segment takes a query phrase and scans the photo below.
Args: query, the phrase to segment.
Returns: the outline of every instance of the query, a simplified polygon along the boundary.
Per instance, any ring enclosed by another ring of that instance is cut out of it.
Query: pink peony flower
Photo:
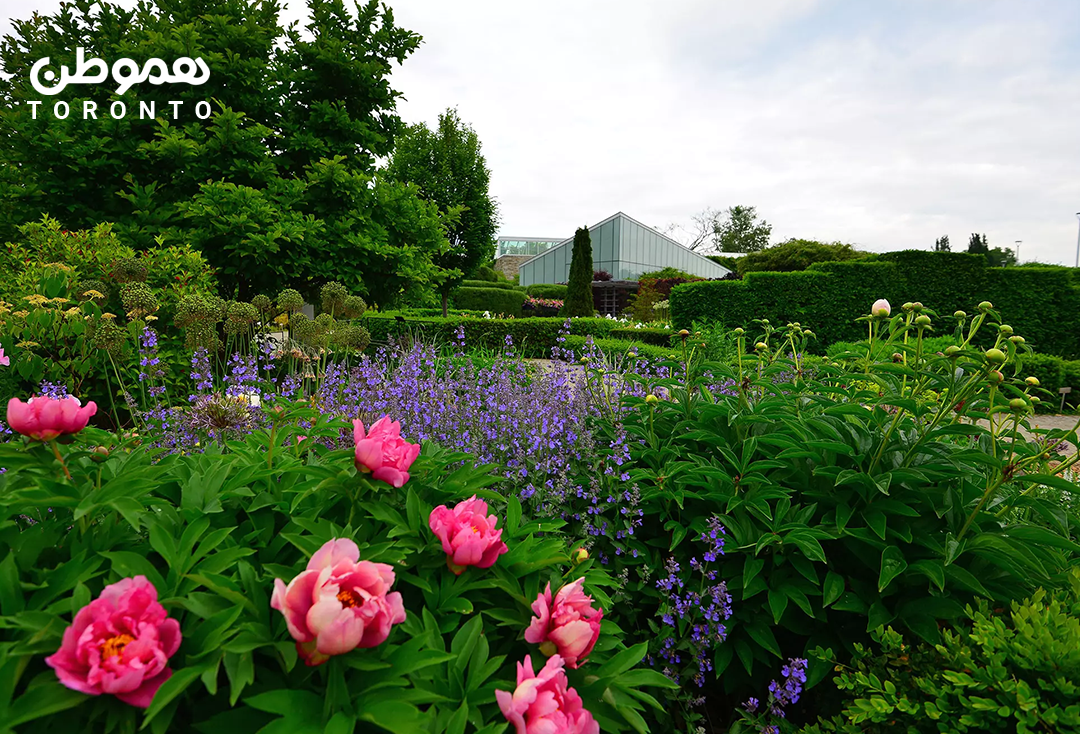
[[[71,689],[91,695],[112,694],[126,703],[141,708],[148,707],[158,689],[173,674],[166,664],[181,644],[181,635],[178,621],[167,617],[166,611],[158,601],[156,588],[142,575],[106,586],[99,597],[80,609],[71,625],[64,632],[60,650],[45,659],[46,664],[54,669],[61,683]]]
[[[354,421],[355,462],[358,470],[371,472],[374,479],[384,481],[393,486],[399,488],[409,480],[408,470],[420,452],[420,445],[407,442],[400,436],[400,423],[390,420],[388,416],[383,416],[371,426],[365,434],[364,424],[358,419]]]
[[[7,419],[10,427],[17,432],[37,440],[48,441],[64,434],[75,434],[85,428],[89,420],[97,411],[97,406],[92,400],[84,407],[76,397],[68,397],[57,399],[45,396],[35,396],[25,403],[15,397],[8,402]]]
[[[563,586],[552,601],[550,582],[531,607],[536,615],[525,633],[525,641],[534,644],[540,644],[541,651],[549,656],[557,652],[564,660],[567,666],[576,669],[580,663],[584,663],[598,640],[603,613],[602,609],[592,608],[593,599],[583,592],[584,578]]]
[[[518,734],[599,734],[599,726],[589,711],[583,708],[581,698],[574,689],[569,687],[561,656],[553,655],[547,662],[538,675],[534,675],[530,657],[526,655],[524,663],[517,663],[517,689],[512,693],[499,690],[495,692],[497,701],[504,715],[516,728]]]
[[[496,530],[497,518],[493,515],[487,516],[488,504],[475,496],[458,504],[451,510],[444,505],[434,508],[429,517],[429,525],[432,531],[440,540],[447,557],[448,567],[459,576],[468,565],[486,569],[492,566],[500,555],[509,549],[501,539],[502,530]]]
[[[6,356],[2,347],[0,347],[0,366],[6,366],[4,367],[10,366],[10,357]]]
[[[350,539],[335,539],[326,543],[311,558],[306,569],[287,585],[281,580],[276,578],[270,606],[282,612],[300,655],[308,666],[319,666],[332,656],[347,653],[354,649],[375,647],[386,640],[393,625],[405,621],[406,616],[400,592],[388,593],[396,578],[391,565],[359,560],[359,548]]]
[[[891,307],[888,301],[884,299],[879,299],[873,303],[871,310],[872,315],[878,317],[888,317],[891,313]]]

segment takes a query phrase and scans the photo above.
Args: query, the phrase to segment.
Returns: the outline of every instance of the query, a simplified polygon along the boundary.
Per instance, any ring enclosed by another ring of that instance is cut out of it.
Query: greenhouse
[[[615,280],[634,280],[643,273],[670,267],[705,278],[721,278],[730,273],[728,269],[685,247],[669,237],[620,212],[590,227],[594,270],[608,272]],[[520,284],[524,286],[541,283],[563,283],[568,280],[572,254],[573,238],[569,238],[529,259],[519,266]]]

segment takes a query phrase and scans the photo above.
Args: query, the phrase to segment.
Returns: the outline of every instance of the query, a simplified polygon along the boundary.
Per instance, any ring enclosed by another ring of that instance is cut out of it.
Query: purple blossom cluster
[[[158,398],[165,394],[165,386],[157,382],[164,378],[164,372],[160,365],[160,358],[158,354],[158,334],[149,327],[144,327],[139,340],[139,349],[140,369],[138,377],[140,382],[150,382],[146,393],[153,398]]]
[[[807,660],[800,658],[790,658],[787,663],[781,670],[782,681],[771,680],[769,687],[769,698],[767,706],[763,708],[759,699],[751,697],[742,705],[747,713],[766,719],[759,730],[759,734],[779,734],[779,727],[773,721],[786,718],[786,709],[798,701],[806,681]]]
[[[661,622],[667,629],[658,655],[665,662],[664,672],[678,684],[679,678],[678,671],[683,662],[679,649],[689,649],[693,655],[692,663],[697,666],[693,676],[694,682],[699,688],[704,686],[707,674],[713,670],[712,653],[726,638],[727,630],[725,623],[732,615],[732,598],[726,587],[726,582],[718,579],[717,571],[707,566],[723,554],[724,530],[718,518],[712,517],[708,524],[708,529],[700,534],[698,540],[706,545],[704,564],[693,556],[689,562],[689,580],[684,580],[680,564],[673,558],[667,559],[664,569],[667,575],[657,580],[656,585],[667,597],[660,607]]]

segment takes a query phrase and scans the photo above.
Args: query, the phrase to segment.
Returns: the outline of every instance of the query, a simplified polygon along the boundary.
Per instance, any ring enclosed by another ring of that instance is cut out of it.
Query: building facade
[[[620,212],[589,228],[592,248],[594,271],[605,270],[616,280],[632,281],[642,274],[670,267],[704,278],[721,278],[728,274],[729,270],[697,253],[691,251],[673,239]],[[573,237],[546,246],[518,267],[521,286],[541,283],[564,283],[568,281],[572,254]],[[552,243],[550,239],[537,242]]]

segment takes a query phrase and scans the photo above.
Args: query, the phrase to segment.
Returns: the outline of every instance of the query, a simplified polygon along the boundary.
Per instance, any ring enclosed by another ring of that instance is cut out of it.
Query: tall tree
[[[941,252],[950,252],[951,248],[948,235],[943,235],[935,241],[934,251]]]
[[[968,253],[977,254],[987,254],[990,250],[988,246],[987,238],[985,234],[972,233],[969,238],[969,244],[967,250]]]
[[[570,273],[566,299],[558,315],[566,317],[593,317],[595,312],[592,290],[593,260],[590,234],[588,228],[579,228],[574,236]]]
[[[757,252],[768,247],[772,226],[765,220],[758,220],[756,207],[737,205],[723,211],[708,207],[692,217],[692,223],[688,232],[689,240],[685,242],[685,246],[694,251],[709,252],[727,252],[742,253]],[[679,229],[687,230],[677,225],[671,225],[665,229],[670,235]]]
[[[726,213],[726,217],[720,224],[716,234],[716,242],[720,251],[746,253],[761,251],[768,246],[772,227],[764,218],[759,221],[755,207],[738,205],[729,208]]]
[[[449,247],[434,257],[434,262],[443,270],[441,286],[443,316],[447,314],[449,292],[464,278],[472,277],[480,266],[494,255],[499,208],[489,192],[490,175],[476,131],[460,119],[456,110],[451,109],[441,114],[435,131],[422,123],[410,126],[399,138],[387,173],[392,180],[416,185],[422,198],[437,205],[447,230]]]
[[[140,249],[153,248],[155,241],[192,243],[216,267],[225,289],[248,293],[290,285],[309,292],[328,280],[338,280],[381,304],[398,299],[407,288],[426,287],[440,274],[431,257],[447,245],[438,210],[406,185],[382,177],[376,161],[387,159],[403,126],[394,109],[400,94],[389,85],[390,72],[419,46],[420,36],[397,26],[392,12],[376,0],[367,0],[347,9],[343,0],[307,0],[310,18],[303,29],[279,25],[279,3],[260,0],[145,0],[132,11],[112,2],[62,2],[59,12],[14,22],[14,33],[0,44],[0,91],[0,243],[15,237],[15,227],[49,212],[72,230],[112,221],[122,242]],[[54,97],[44,97],[29,83],[32,64],[47,56],[52,69],[73,68],[76,47],[109,64],[126,57],[140,64],[157,57],[170,65],[180,57],[202,58],[211,72],[204,85],[142,83],[117,96],[115,83],[70,84]],[[71,106],[65,119],[54,117],[53,104],[59,101]],[[127,112],[115,120],[108,112],[114,102],[124,103]],[[83,119],[84,102],[97,104],[97,118]],[[154,104],[154,114],[141,119],[141,106]],[[43,100],[34,118],[29,101]]]

